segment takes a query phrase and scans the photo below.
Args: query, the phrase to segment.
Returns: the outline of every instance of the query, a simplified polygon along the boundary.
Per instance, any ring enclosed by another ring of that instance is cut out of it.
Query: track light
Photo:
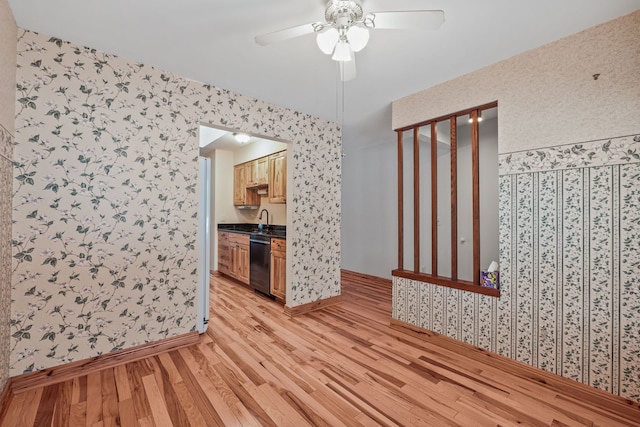
[[[477,115],[477,122],[479,123],[483,121],[482,114],[480,110],[478,110]],[[473,120],[472,113],[469,114],[468,123],[473,123]]]

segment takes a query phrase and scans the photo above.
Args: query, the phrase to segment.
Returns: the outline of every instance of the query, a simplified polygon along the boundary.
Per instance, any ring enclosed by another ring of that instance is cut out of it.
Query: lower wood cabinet
[[[218,232],[218,271],[226,275],[231,275],[230,251],[229,240],[229,232]]]
[[[286,239],[272,238],[271,241],[271,258],[270,281],[270,293],[282,302],[286,302]]]
[[[218,271],[231,277],[245,284],[249,285],[250,258],[249,243],[249,235],[236,233],[224,232],[218,232]]]
[[[239,233],[218,231],[218,272],[233,278],[245,284],[249,285],[250,276],[250,256],[249,235]],[[286,303],[286,239],[276,238],[271,238],[270,273],[270,292],[278,301]]]

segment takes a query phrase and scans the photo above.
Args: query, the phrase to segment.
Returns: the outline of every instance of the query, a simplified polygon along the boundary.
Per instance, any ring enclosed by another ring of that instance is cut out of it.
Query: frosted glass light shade
[[[243,144],[249,142],[250,138],[250,136],[246,134],[242,133],[236,133],[235,132],[234,137],[238,143]]]
[[[323,53],[330,55],[333,51],[339,39],[339,35],[338,31],[334,28],[329,28],[328,30],[318,33],[316,39],[318,46]]]
[[[350,46],[348,42],[341,39],[336,45],[332,59],[336,61],[352,61],[352,51]]]
[[[359,52],[361,50],[367,45],[369,38],[369,33],[368,29],[361,27],[357,26],[353,26],[348,30],[346,35],[352,50],[355,52]]]

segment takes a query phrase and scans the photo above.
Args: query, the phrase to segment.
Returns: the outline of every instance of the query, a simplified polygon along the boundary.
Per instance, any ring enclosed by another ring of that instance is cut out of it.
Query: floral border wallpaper
[[[640,135],[629,136],[598,140],[575,144],[570,144],[536,150],[520,151],[499,156],[499,169],[501,174],[507,174],[548,171],[582,167],[589,167],[630,163],[640,161]]]
[[[289,202],[294,212],[287,238],[292,240],[293,275],[290,304],[294,306],[340,294],[340,128],[335,124],[174,75],[91,49],[28,31],[19,32],[16,110],[16,143],[14,157],[12,310],[11,315],[11,375],[15,375],[185,333],[195,329],[197,272],[197,189],[198,125],[204,123],[232,128],[292,142],[294,179]]]
[[[499,204],[501,280],[501,297],[495,298],[397,277],[393,277],[393,317],[558,374],[640,402],[640,246],[640,157],[635,155],[640,136],[630,136],[585,144],[557,147],[525,153],[500,155]],[[557,162],[566,160],[562,167]]]

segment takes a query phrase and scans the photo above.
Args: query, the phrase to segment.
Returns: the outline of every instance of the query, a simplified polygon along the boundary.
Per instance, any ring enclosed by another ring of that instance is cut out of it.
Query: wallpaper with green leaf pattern
[[[640,401],[640,134],[500,155],[499,204],[500,278],[501,296],[496,298],[402,278],[394,277],[393,310],[394,318],[480,347],[624,397]]]
[[[12,196],[11,192],[12,184],[12,161],[13,135],[0,123],[0,304],[2,308],[0,316],[0,390],[3,390],[9,375],[10,351],[10,330],[9,325],[10,321],[11,279],[11,218]]]
[[[21,31],[18,42],[16,141],[14,160],[12,301],[11,324],[11,375],[16,375],[194,331],[197,270],[197,187],[198,125],[204,122],[292,142],[294,182],[288,200],[294,213],[286,236],[293,242],[292,306],[339,295],[340,225],[340,130],[335,124],[163,72],[157,69],[29,31]]]

